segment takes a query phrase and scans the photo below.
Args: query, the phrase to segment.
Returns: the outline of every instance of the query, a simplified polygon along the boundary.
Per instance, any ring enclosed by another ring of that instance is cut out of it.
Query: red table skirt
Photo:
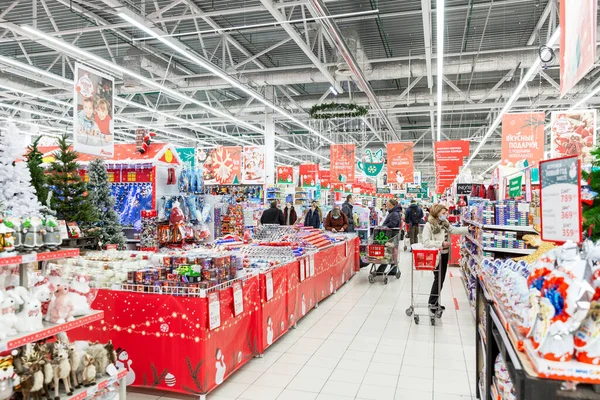
[[[118,353],[118,367],[128,368],[127,385],[198,395],[207,393],[223,382],[227,377],[255,356],[261,354],[319,302],[336,290],[359,270],[359,241],[357,239],[321,250],[313,256],[313,273],[311,277],[300,272],[300,267],[308,270],[309,258],[299,260],[247,279],[242,284],[243,310],[238,316],[234,315],[233,287],[219,290],[220,326],[209,330],[208,298],[183,297],[108,290],[99,291],[91,308],[104,310],[104,319],[88,326],[70,331],[70,340],[112,341]],[[267,301],[267,283],[272,281],[272,297]]]

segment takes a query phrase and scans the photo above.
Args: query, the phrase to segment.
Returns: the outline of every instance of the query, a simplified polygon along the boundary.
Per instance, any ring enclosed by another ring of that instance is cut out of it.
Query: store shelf
[[[40,261],[44,261],[79,256],[79,249],[62,249],[56,251],[42,252],[38,253],[34,252],[26,254],[22,254],[14,256],[0,257],[0,266],[20,264]]]
[[[486,345],[487,345],[487,338],[484,330],[481,324],[478,324],[478,329],[480,337],[481,337]]]
[[[502,225],[484,224],[466,219],[461,220],[467,224],[472,225],[476,227],[488,230],[496,230],[511,231],[529,233],[538,233],[532,226],[518,226]]]
[[[471,236],[469,235],[465,235],[465,239],[466,238],[474,244],[480,249],[484,249],[480,242]]]
[[[529,255],[535,253],[536,249],[523,249],[501,248],[489,247],[485,247],[484,246],[483,251],[487,252],[504,253],[520,255]]]
[[[4,351],[11,350],[32,342],[41,340],[55,335],[61,332],[84,326],[90,323],[103,319],[104,315],[104,311],[94,311],[90,314],[85,316],[75,318],[75,320],[61,324],[54,324],[47,322],[43,322],[45,329],[35,332],[24,333],[10,337],[4,340],[0,341],[0,351]]]
[[[74,393],[70,396],[66,395],[60,396],[60,400],[84,400],[90,397],[99,391],[112,385],[124,378],[127,374],[127,369],[122,370],[118,371],[117,375],[113,377],[109,377],[101,378],[95,385],[88,387],[83,387],[74,391]]]

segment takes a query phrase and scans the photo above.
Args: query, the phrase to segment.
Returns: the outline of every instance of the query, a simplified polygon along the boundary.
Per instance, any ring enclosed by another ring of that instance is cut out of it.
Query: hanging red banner
[[[353,183],[355,176],[355,144],[332,144],[330,147],[330,163],[331,183]]]
[[[230,147],[223,147],[221,146],[211,150],[204,163],[204,169],[203,173],[204,179],[204,183],[208,185],[220,185],[241,184],[241,167],[242,147],[238,146]]]
[[[408,182],[412,183],[414,179],[414,144],[411,142],[396,142],[387,144],[387,165],[388,183],[403,183]]]
[[[306,187],[316,187],[319,174],[319,164],[301,164],[299,167],[299,174],[300,178],[301,186]]]
[[[597,0],[587,0],[569,1],[567,6],[567,1],[560,1],[560,91],[562,97],[580,81],[590,70],[594,65],[596,57],[597,4]]]
[[[320,185],[321,189],[330,189],[331,187],[331,179],[330,170],[328,169],[320,169],[319,171],[319,175]]]
[[[504,114],[502,117],[502,165],[514,167],[518,162],[527,161],[529,165],[535,165],[544,158],[544,126],[545,114],[542,112],[538,113],[526,113]]]
[[[277,174],[277,184],[293,184],[293,166],[285,166],[281,165],[283,166],[278,166],[276,170]]]
[[[451,185],[458,174],[464,162],[464,157],[468,156],[470,152],[470,142],[459,140],[454,141],[442,141],[434,143],[435,155],[436,177],[436,193],[441,194]]]

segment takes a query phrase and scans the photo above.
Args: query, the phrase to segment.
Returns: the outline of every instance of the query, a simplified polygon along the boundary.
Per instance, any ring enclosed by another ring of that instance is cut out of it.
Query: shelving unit
[[[36,342],[76,328],[82,327],[96,321],[104,319],[104,311],[98,310],[84,316],[78,317],[71,321],[60,324],[54,324],[44,321],[42,329],[38,331],[23,333],[0,340],[0,352],[13,350],[30,343]],[[80,252],[78,248],[69,248],[46,252],[22,254],[12,256],[0,257],[0,266],[15,265],[20,265],[20,285],[26,285],[26,271],[25,264],[29,263],[46,261],[78,256]],[[120,369],[115,376],[101,378],[95,385],[78,389],[71,395],[61,394],[60,400],[84,400],[92,396],[99,391],[119,381],[119,400],[126,400],[126,384],[125,380],[127,373],[127,369]]]

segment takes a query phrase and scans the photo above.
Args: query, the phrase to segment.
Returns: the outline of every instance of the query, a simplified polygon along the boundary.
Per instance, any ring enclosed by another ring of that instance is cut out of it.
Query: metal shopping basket
[[[399,242],[401,237],[399,228],[390,228],[376,227],[368,240],[367,249],[367,257],[366,262],[371,264],[371,268],[369,274],[368,279],[370,283],[374,283],[376,275],[382,275],[384,284],[388,284],[388,277],[396,266],[395,278],[399,279],[401,275],[398,264],[398,252]],[[378,272],[378,267],[383,264],[388,264],[384,271]]]
[[[443,312],[443,308],[437,308],[434,312],[430,312],[428,303],[417,303],[417,297],[424,296],[429,297],[430,293],[416,293],[414,286],[415,271],[432,271],[441,275],[441,267],[437,269],[440,257],[440,249],[425,249],[421,243],[412,245],[413,267],[411,269],[411,304],[405,311],[407,316],[413,316],[415,323],[418,324],[420,315],[427,315],[430,319],[431,325],[435,325],[435,318],[441,318]],[[438,304],[439,304],[441,293],[441,279],[438,279]],[[424,308],[427,310],[427,314],[419,314],[417,311]]]

